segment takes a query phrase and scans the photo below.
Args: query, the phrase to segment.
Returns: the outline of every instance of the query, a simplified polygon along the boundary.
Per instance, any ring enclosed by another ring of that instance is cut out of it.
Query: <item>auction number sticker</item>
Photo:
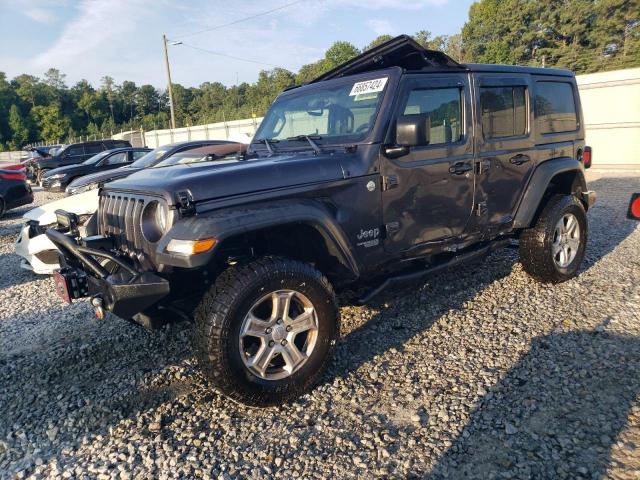
[[[382,78],[374,79],[355,83],[352,88],[351,92],[348,96],[356,96],[373,93],[380,92],[384,89],[387,81],[387,76]]]

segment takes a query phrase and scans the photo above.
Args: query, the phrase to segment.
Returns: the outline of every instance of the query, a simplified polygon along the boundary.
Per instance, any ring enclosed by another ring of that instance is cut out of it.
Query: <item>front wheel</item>
[[[224,394],[234,400],[253,406],[267,406],[285,403],[298,397],[310,389],[320,378],[326,368],[339,331],[339,314],[333,290],[325,276],[308,264],[280,257],[267,257],[242,266],[232,266],[220,275],[211,289],[204,297],[196,311],[195,347],[200,363],[214,385]]]
[[[587,239],[587,217],[582,203],[573,195],[557,195],[550,198],[533,227],[523,231],[520,240],[520,258],[525,271],[539,281],[550,283],[557,283],[565,281],[575,276],[584,257]]]

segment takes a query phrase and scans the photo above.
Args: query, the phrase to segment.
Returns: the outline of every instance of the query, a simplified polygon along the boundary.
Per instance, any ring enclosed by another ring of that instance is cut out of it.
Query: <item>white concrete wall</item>
[[[586,142],[593,148],[593,168],[640,168],[640,68],[581,75],[576,77],[582,104],[586,133]]]
[[[210,139],[208,140],[230,140],[245,143],[249,143],[256,131],[263,117],[254,118],[231,121],[173,129],[155,130],[144,133],[145,141],[146,145],[151,148],[181,141]]]

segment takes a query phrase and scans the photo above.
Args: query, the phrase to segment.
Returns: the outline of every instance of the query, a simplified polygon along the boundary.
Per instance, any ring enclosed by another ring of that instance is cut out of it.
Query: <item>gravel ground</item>
[[[352,478],[368,476],[451,478],[640,478],[640,227],[624,218],[630,193],[640,190],[640,173],[590,174],[591,188],[599,192],[598,204],[589,214],[591,228],[586,261],[580,277],[559,286],[538,285],[521,270],[515,250],[498,251],[480,265],[469,266],[389,293],[375,306],[342,306],[343,334],[333,363],[320,386],[292,405],[265,410],[250,409],[233,404],[211,391],[195,365],[190,345],[191,329],[188,323],[173,324],[154,334],[114,317],[96,321],[86,301],[63,307],[54,294],[50,280],[21,271],[12,246],[24,208],[0,221],[0,477],[129,478],[213,477],[218,478]],[[44,203],[54,196],[37,193],[37,203]]]

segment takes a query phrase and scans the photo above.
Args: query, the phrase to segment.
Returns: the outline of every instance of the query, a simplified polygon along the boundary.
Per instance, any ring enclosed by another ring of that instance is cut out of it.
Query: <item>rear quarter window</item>
[[[539,133],[546,134],[576,131],[578,127],[575,101],[573,88],[571,84],[566,82],[548,81],[540,81],[536,82],[535,105],[536,126]]]

